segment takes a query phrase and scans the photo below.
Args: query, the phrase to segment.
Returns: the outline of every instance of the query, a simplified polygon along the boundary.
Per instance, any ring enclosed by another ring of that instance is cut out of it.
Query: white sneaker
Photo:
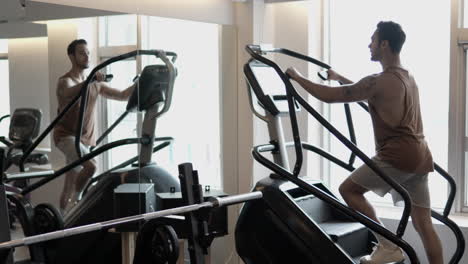
[[[405,260],[405,257],[402,251],[399,247],[391,248],[387,248],[381,245],[382,244],[378,244],[373,248],[373,252],[369,255],[365,256],[360,259],[360,263],[363,264],[380,264],[398,262]]]

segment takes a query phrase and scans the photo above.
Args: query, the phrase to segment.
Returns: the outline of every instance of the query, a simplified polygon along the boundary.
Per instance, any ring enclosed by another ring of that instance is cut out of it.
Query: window
[[[118,15],[114,16],[100,17],[99,22],[99,40],[100,46],[112,46],[137,45],[137,15]]]
[[[136,75],[136,60],[129,60],[127,61],[122,61],[111,64],[107,68],[107,74],[113,74],[114,76],[113,80],[109,83],[111,87],[122,90],[132,85],[132,80]],[[137,137],[137,113],[129,113],[126,117],[108,136],[108,142],[111,142],[125,138],[133,138]],[[138,145],[134,144],[127,145],[116,148],[109,151],[109,167],[113,167],[137,155],[138,153]],[[127,101],[106,100],[106,110],[108,127],[116,121],[126,110]]]
[[[137,15],[116,15],[118,16],[99,17],[99,47],[106,48],[106,52],[100,51],[101,61],[132,51],[137,49],[136,43],[137,29]],[[106,67],[106,74],[113,74],[113,80],[109,83],[111,87],[122,90],[130,86],[137,72],[137,64],[135,58],[134,58],[113,63]],[[127,103],[126,101],[105,100],[101,100],[101,124],[100,132],[101,134],[108,128],[125,112]],[[120,139],[137,137],[138,118],[136,113],[130,113],[123,120],[107,137],[106,142],[112,142]],[[107,152],[103,155],[105,169],[111,168],[137,155],[138,153],[138,144],[133,144],[118,147]]]
[[[170,110],[157,122],[155,137],[174,137],[174,143],[153,155],[156,162],[174,175],[178,175],[177,166],[183,162],[193,162],[194,168],[199,171],[200,183],[214,187],[221,187],[220,131],[219,78],[218,60],[219,56],[218,41],[219,36],[218,25],[205,23],[155,17],[141,17],[142,27],[137,27],[137,16],[128,15],[99,18],[99,45],[108,57],[116,56],[128,51],[135,50],[140,46],[144,49],[160,49],[177,53],[178,57],[175,63],[178,71]],[[137,72],[139,60],[129,60],[113,64],[105,70],[114,74],[113,87],[127,87]],[[108,141],[136,135],[136,128],[138,119],[134,114],[130,114],[124,123],[117,127],[109,136]],[[103,112],[107,112],[105,119],[108,127],[116,120],[125,109],[126,103],[122,103],[108,100],[103,108]],[[108,162],[110,167],[130,158],[129,152],[136,153],[136,146],[127,146],[123,152],[122,147],[110,152]],[[151,56],[141,56],[142,66],[163,63]],[[137,43],[137,30],[141,30],[141,43]]]
[[[2,98],[0,101],[0,117],[5,115],[10,114],[9,85],[9,74],[8,55],[7,57],[8,49],[8,40],[4,39],[0,39],[0,93],[2,94]],[[9,124],[9,119],[4,119],[0,124],[0,135],[4,136],[8,136]]]
[[[378,1],[367,0],[363,1],[338,1],[330,2],[330,41],[331,65],[344,75],[355,81],[367,75],[381,71],[380,65],[370,61],[368,45],[378,22],[384,20],[392,20],[401,24],[407,35],[406,41],[401,54],[402,63],[415,77],[420,89],[421,108],[423,117],[425,135],[435,160],[442,167],[447,169],[448,141],[448,110],[449,80],[450,1],[444,1]],[[367,113],[354,106],[353,115],[358,145],[370,156],[374,155],[373,136],[370,120]],[[447,196],[446,180],[435,174],[429,177],[429,182],[433,207],[442,207],[445,203]],[[342,104],[330,105],[331,120],[344,134],[348,135]],[[332,165],[330,169],[330,183],[334,191],[349,173]],[[330,146],[332,153],[341,153],[343,159],[348,160],[349,154],[337,140],[330,139]],[[352,21],[344,18],[349,18],[349,10],[353,10]],[[377,201],[383,200],[371,195],[371,199]],[[362,164],[358,158],[355,166]],[[418,12],[422,7],[425,12]],[[415,12],[419,13],[415,20]],[[377,10],[369,13],[368,10]],[[387,197],[387,202],[392,200]]]
[[[171,169],[173,173],[177,173],[177,165],[183,162],[193,162],[194,168],[199,171],[200,183],[215,187],[221,187],[220,147],[220,132],[219,77],[218,60],[219,56],[218,43],[218,26],[214,24],[203,23],[155,17],[148,17],[142,40],[148,49],[160,49],[176,52],[178,56],[175,65],[179,71],[175,83],[171,108],[157,125],[156,136],[170,136],[175,139],[168,152],[166,149],[155,154],[155,160],[165,168]],[[152,64],[156,61],[152,59],[144,64]]]

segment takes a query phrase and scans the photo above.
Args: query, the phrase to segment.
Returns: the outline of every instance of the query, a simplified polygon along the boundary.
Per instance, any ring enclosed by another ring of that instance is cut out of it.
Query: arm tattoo
[[[367,99],[371,97],[372,97],[373,89],[375,87],[376,83],[376,77],[374,76],[369,76],[362,79],[358,82],[352,85],[346,86],[344,86],[342,90],[343,96],[345,101],[358,101]]]
[[[345,98],[348,97],[350,97],[352,95],[352,91],[351,87],[347,86],[349,87],[344,87],[343,91]]]

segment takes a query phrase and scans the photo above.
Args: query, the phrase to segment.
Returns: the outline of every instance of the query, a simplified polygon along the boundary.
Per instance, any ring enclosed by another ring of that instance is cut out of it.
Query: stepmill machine
[[[336,129],[299,95],[282,69],[272,60],[266,57],[267,54],[284,55],[309,62],[326,69],[331,67],[310,57],[285,49],[267,49],[254,45],[249,45],[245,48],[252,58],[244,65],[244,72],[247,80],[252,110],[255,115],[267,123],[271,143],[254,147],[253,152],[254,159],[273,172],[270,176],[259,181],[253,190],[263,192],[263,198],[246,202],[240,213],[235,232],[237,250],[243,261],[248,264],[275,263],[359,263],[359,258],[370,253],[375,239],[370,230],[382,235],[402,248],[408,256],[406,263],[420,263],[414,249],[402,239],[410,213],[410,199],[408,194],[403,188],[388,177],[362,152],[356,146],[349,105],[344,104],[347,117],[351,140],[349,140]],[[404,197],[405,205],[401,220],[395,234],[361,214],[348,207],[320,182],[304,177],[298,177],[303,158],[302,153],[303,149],[313,152],[350,171],[354,170],[353,164],[356,155]],[[349,162],[340,160],[324,150],[300,141],[296,112],[300,111],[300,105],[347,147],[352,153]],[[435,163],[436,171],[449,181],[451,189],[443,214],[432,211],[432,216],[449,227],[456,237],[457,245],[449,263],[458,263],[463,256],[465,245],[464,239],[458,226],[448,218],[455,194],[455,184],[452,178]],[[294,142],[285,142],[281,120],[290,117]],[[294,147],[296,159],[293,169],[288,166],[287,147]],[[255,109],[254,97],[265,111],[264,115]],[[272,155],[273,161],[264,157],[265,151]],[[367,109],[367,105],[362,102],[361,107]]]
[[[156,210],[154,197],[156,193],[162,192],[166,193],[180,191],[180,185],[178,179],[151,161],[152,153],[170,144],[172,138],[154,138],[157,119],[168,110],[171,104],[174,83],[177,73],[173,63],[176,58],[176,53],[157,50],[138,50],[109,59],[93,69],[85,82],[81,91],[45,130],[25,153],[22,158],[23,163],[39,143],[74,104],[80,101],[80,115],[76,137],[76,143],[79,159],[58,170],[52,172],[47,175],[33,175],[29,174],[23,178],[37,177],[38,180],[22,189],[20,194],[7,194],[8,200],[14,203],[17,209],[17,216],[21,224],[26,237],[37,235],[43,233],[66,229],[73,233],[73,227],[88,225],[92,226],[95,222],[106,221],[134,213],[143,213]],[[161,65],[149,65],[144,68],[138,81],[138,85],[128,101],[127,110],[110,129],[114,128],[128,113],[137,109],[145,112],[141,137],[123,139],[105,144],[82,156],[78,148],[80,140],[87,95],[88,86],[96,72],[112,63],[139,55],[154,55],[165,63]],[[84,162],[110,149],[127,144],[140,144],[140,155],[127,161],[105,173],[94,178],[79,202],[64,218],[53,206],[45,204],[34,206],[23,196],[28,194]],[[86,233],[81,235],[55,239],[41,243],[36,241],[29,243],[30,263],[121,263],[121,234],[109,231],[111,225],[102,231]],[[114,208],[114,190],[123,183],[143,183],[141,189],[146,189],[144,195],[136,194],[136,200],[119,203],[119,208]],[[138,166],[122,168],[136,161]],[[160,145],[153,148],[154,142],[163,141]],[[123,210],[133,210],[130,214]],[[145,202],[142,207],[140,200]],[[16,175],[17,180],[21,177]]]

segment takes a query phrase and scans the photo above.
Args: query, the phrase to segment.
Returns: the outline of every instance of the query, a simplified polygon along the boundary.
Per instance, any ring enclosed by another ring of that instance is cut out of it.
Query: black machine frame
[[[19,163],[20,170],[24,175],[19,174],[15,175],[15,179],[20,179],[41,178],[41,179],[21,189],[18,194],[8,194],[8,197],[12,199],[14,204],[22,204],[23,198],[30,193],[67,172],[86,161],[91,159],[109,150],[120,146],[132,144],[140,144],[144,147],[153,146],[153,142],[159,142],[159,144],[147,150],[153,153],[162,149],[174,142],[172,137],[164,137],[156,138],[152,135],[143,134],[141,137],[124,139],[105,144],[83,156],[79,149],[79,144],[81,140],[81,136],[84,113],[86,109],[86,101],[88,93],[88,86],[92,82],[97,71],[112,63],[133,57],[143,55],[152,55],[162,59],[166,63],[172,64],[177,59],[177,54],[173,52],[160,50],[136,50],[131,52],[115,57],[109,59],[95,67],[84,82],[80,93],[76,95],[48,126],[25,151]],[[80,117],[77,121],[80,129],[77,133],[75,145],[79,158],[71,163],[55,171],[40,172],[36,173],[32,172],[24,173],[25,169],[24,164],[29,156],[71,108],[74,105],[81,100]],[[10,180],[4,176],[4,169],[2,165],[0,184],[0,197],[6,198],[6,192],[3,188],[3,182]],[[136,156],[107,171],[107,173],[131,164],[140,159]],[[158,116],[166,112],[170,106],[170,102],[164,105],[163,109],[156,113],[152,112],[152,117]],[[92,183],[98,181],[103,174],[102,174],[89,181],[86,190],[90,187]],[[6,224],[0,223],[2,232],[9,229]],[[28,211],[31,206],[28,201],[25,205],[27,208],[21,211]],[[123,119],[128,112],[127,110],[119,121]],[[1,211],[8,212],[2,205]],[[172,57],[171,63],[166,56]],[[170,98],[173,94],[168,94],[166,98]],[[115,124],[109,129],[112,129],[117,125]],[[2,163],[5,158],[2,154]],[[171,88],[168,93],[173,93]],[[108,134],[107,130],[103,136]],[[154,126],[156,122],[152,122]]]
[[[172,63],[177,59],[177,54],[173,52],[157,50],[136,50],[109,59],[96,66],[90,73],[85,81],[81,90],[65,107],[49,125],[25,151],[20,161],[20,170],[24,172],[25,170],[24,164],[28,157],[71,108],[74,105],[81,100],[79,117],[78,121],[78,129],[75,138],[75,148],[79,158],[75,161],[48,175],[42,175],[43,179],[25,187],[21,192],[22,195],[25,195],[49,182],[72,169],[80,164],[97,156],[110,149],[125,145],[134,144],[138,144],[147,145],[151,143],[151,139],[143,135],[139,138],[124,139],[106,144],[94,150],[93,152],[83,156],[80,150],[80,144],[83,125],[84,113],[86,109],[88,90],[88,85],[92,82],[95,75],[98,71],[115,62],[142,55],[152,55],[158,57],[164,52],[165,55],[172,57]],[[164,141],[152,150],[157,151],[169,145],[174,140],[169,137],[164,137],[160,138],[154,138],[154,141]],[[135,161],[137,157],[133,157],[116,167],[121,168],[124,164],[128,165]],[[128,112],[125,112],[117,121],[121,122]],[[108,130],[112,129],[117,125],[116,122]],[[105,131],[103,136],[107,135],[111,131]],[[168,105],[161,113],[167,111]]]
[[[263,55],[270,53],[281,54],[312,63],[325,69],[330,69],[330,66],[318,60],[290,50],[281,48],[263,48],[258,45],[247,45],[246,50],[252,58],[244,66],[244,72],[248,80],[248,83],[253,90],[261,104],[265,107],[273,106],[272,111],[277,111],[269,96],[265,95],[256,80],[250,64],[262,63],[273,68],[285,85],[296,157],[294,169],[290,172],[266,158],[261,153],[278,149],[278,145],[274,143],[254,147],[252,154],[257,161],[283,178],[290,181],[329,204],[335,208],[401,247],[409,256],[411,263],[419,263],[416,253],[408,243],[402,239],[406,229],[411,211],[411,202],[408,192],[379,169],[372,160],[357,147],[351,112],[349,104],[344,104],[347,123],[349,131],[350,139],[343,135],[305,100],[296,90],[290,81],[289,76],[285,74],[277,64]],[[357,156],[388,184],[402,196],[405,204],[402,216],[395,234],[369,218],[345,205],[327,193],[307,183],[298,177],[303,161],[302,148],[311,151],[350,171],[354,170],[353,164]],[[310,114],[335,137],[352,152],[348,162],[342,161],[326,151],[306,143],[301,142],[296,114],[297,104],[301,105]],[[456,190],[456,185],[452,177],[438,165],[434,163],[435,170],[449,182],[450,190],[448,198],[442,215],[432,209],[431,213],[433,217],[448,226],[454,234],[457,241],[457,247],[449,263],[458,263],[463,255],[465,247],[465,241],[460,229],[448,216],[454,201]],[[368,106],[362,102],[358,102],[361,107],[368,112]]]
[[[110,220],[67,229],[50,232],[14,240],[8,240],[4,242],[0,241],[0,263],[5,263],[10,260],[10,257],[14,248],[22,246],[28,246],[62,238],[70,237],[95,231],[104,230],[134,223],[144,222],[148,223],[149,221],[180,214],[184,215],[184,224],[187,228],[189,233],[188,235],[189,249],[191,263],[206,263],[202,255],[205,255],[212,242],[215,235],[209,232],[207,225],[212,212],[216,208],[228,206],[262,198],[263,196],[262,192],[257,192],[235,195],[224,197],[213,197],[207,201],[203,201],[202,196],[202,190],[198,180],[198,172],[192,168],[192,164],[188,163],[179,164],[180,181],[182,186],[183,206]],[[150,252],[149,255],[154,254],[159,254],[155,252]],[[0,149],[0,155],[4,151]],[[2,187],[0,180],[0,188]],[[159,252],[159,248],[155,250]],[[144,257],[149,256],[145,254]]]

